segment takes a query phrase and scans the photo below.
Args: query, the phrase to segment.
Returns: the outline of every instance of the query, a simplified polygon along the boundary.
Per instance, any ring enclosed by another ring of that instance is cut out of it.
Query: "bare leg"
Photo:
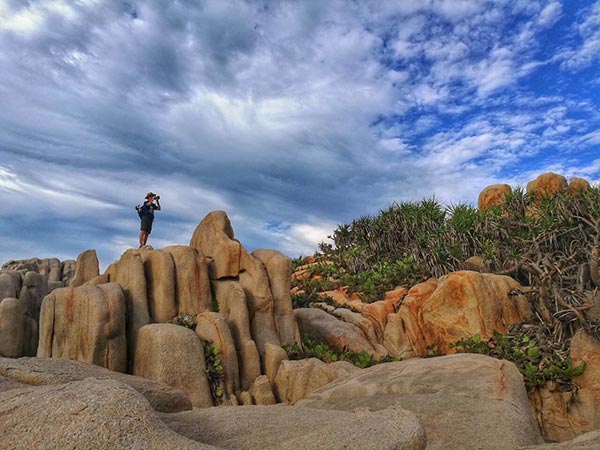
[[[141,230],[139,236],[139,241],[140,247],[146,245],[146,244],[148,237],[148,233],[145,231]]]

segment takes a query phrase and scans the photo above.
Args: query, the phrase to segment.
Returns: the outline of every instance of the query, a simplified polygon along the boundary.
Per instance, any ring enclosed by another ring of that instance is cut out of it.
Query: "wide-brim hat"
[[[148,198],[156,196],[157,195],[152,192],[148,192],[145,197],[145,199],[149,199]]]

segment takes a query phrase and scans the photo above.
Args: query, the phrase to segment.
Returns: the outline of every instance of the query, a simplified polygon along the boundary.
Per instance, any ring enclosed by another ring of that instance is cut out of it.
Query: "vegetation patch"
[[[214,404],[216,405],[220,404],[224,394],[224,380],[225,376],[221,358],[220,355],[220,349],[214,346],[212,341],[202,341],[206,366],[206,372]]]
[[[173,318],[171,322],[174,324],[182,326],[192,330],[195,330],[197,323],[196,319],[197,315],[180,312],[178,315]]]
[[[303,337],[301,344],[294,344],[293,346],[285,345],[283,347],[288,354],[289,360],[297,360],[309,358],[317,358],[324,362],[329,363],[339,361],[347,361],[360,368],[367,368],[379,363],[397,361],[401,360],[388,357],[376,360],[373,355],[365,351],[359,352],[350,351],[346,349],[341,352],[325,343]]]

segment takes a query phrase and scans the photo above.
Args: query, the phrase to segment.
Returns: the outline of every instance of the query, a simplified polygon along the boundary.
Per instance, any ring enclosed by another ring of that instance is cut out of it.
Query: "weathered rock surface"
[[[21,303],[17,298],[5,298],[0,301],[0,356],[13,358],[22,356],[23,352],[25,336],[25,309]]]
[[[272,389],[270,382],[266,375],[260,375],[254,382],[250,392],[254,400],[254,404],[259,405],[274,405],[276,402]]]
[[[206,259],[202,253],[194,248],[188,246],[178,245],[163,248],[161,251],[170,254],[173,260],[175,275],[174,280],[177,306],[179,313],[194,314],[199,314],[205,311],[209,311],[211,307],[211,299],[210,284]]]
[[[234,237],[234,232],[229,219],[224,211],[215,211],[208,214],[201,222],[195,230],[190,242],[190,246],[200,250],[208,260],[208,266],[210,278],[214,280],[226,277],[237,277],[239,273],[240,269],[241,244]]]
[[[110,378],[130,386],[144,396],[155,410],[168,413],[193,409],[190,400],[183,391],[174,388],[166,384],[156,381],[112,371],[98,366],[60,358],[22,358],[16,359],[0,358],[0,376],[4,377],[14,383],[26,385],[34,385],[63,384],[74,381],[79,381],[89,378]]]
[[[227,401],[230,397],[235,396],[235,392],[239,390],[240,386],[239,381],[239,371],[238,360],[234,342],[228,325],[225,319],[221,314],[212,312],[205,312],[197,316],[197,324],[195,332],[202,340],[211,342],[211,344],[220,350],[220,356],[224,372],[224,383],[225,393],[224,400]]]
[[[267,344],[265,348],[265,364],[264,362],[265,370],[265,374],[272,386],[274,384],[276,376],[281,365],[282,361],[289,359],[286,351],[281,347],[270,344]]]
[[[520,293],[520,284],[510,277],[469,271],[458,271],[443,277],[436,281],[431,280],[411,288],[398,312],[398,320],[391,319],[393,326],[401,325],[400,329],[386,329],[384,340],[393,356],[399,356],[407,351],[405,343],[408,339],[414,354],[421,356],[427,355],[428,348],[436,348],[439,353],[444,354],[449,353],[448,344],[453,343],[463,337],[479,334],[483,338],[491,337],[494,331],[505,332],[507,327],[533,314],[526,297]]]
[[[0,273],[0,300],[7,298],[18,298],[21,289],[21,285],[22,281],[21,274],[15,271],[9,270],[2,270]]]
[[[44,357],[66,358],[97,365],[119,372],[127,372],[126,313],[126,303],[124,294],[120,285],[116,283],[95,286],[90,285],[71,288],[59,288],[44,298],[40,315],[40,336],[37,356]]]
[[[80,286],[98,276],[99,276],[99,262],[95,250],[86,250],[79,255],[76,262],[74,275],[72,279],[69,283],[70,288]]]
[[[162,414],[161,418],[171,429],[191,439],[224,448],[250,450],[326,450],[421,450],[426,448],[426,440],[421,423],[415,415],[398,407],[375,412],[360,410],[354,412],[314,410],[280,405],[274,406],[247,406],[236,408],[216,408],[209,410],[197,410],[168,415]]]
[[[547,444],[523,447],[519,450],[596,450],[600,449],[600,431],[594,431],[583,434],[572,440],[566,442],[551,444]]]
[[[589,190],[591,187],[590,183],[586,180],[582,178],[574,177],[573,177],[570,182],[568,188],[568,189],[571,194],[577,194],[581,192]]]
[[[300,328],[301,335],[320,341],[325,342],[340,351],[346,348],[352,351],[357,352],[366,351],[372,354],[377,354],[376,350],[360,328],[352,324],[341,321],[324,311],[314,308],[300,308],[295,310],[295,314]]]
[[[124,291],[127,304],[127,332],[128,350],[130,357],[130,368],[133,366],[138,333],[140,328],[150,323],[150,315],[148,305],[148,296],[144,268],[139,251],[131,249],[125,252],[118,261],[110,265],[104,274],[108,276],[108,281],[119,283],[122,287]]]
[[[194,442],[173,432],[159,419],[143,396],[130,387],[115,380],[89,378],[82,381],[76,381],[65,384],[13,389],[0,393],[0,440],[3,448],[18,449],[124,449],[208,449],[213,447]]]
[[[250,329],[250,320],[246,297],[243,289],[237,281],[229,280],[215,280],[211,282],[219,308],[219,313],[225,317],[230,328],[238,355],[240,375],[240,386],[243,391],[247,391],[251,386],[253,382],[261,373],[260,359],[256,345],[252,337]]]
[[[19,296],[20,301],[26,310],[26,315],[35,320],[36,324],[39,323],[39,315],[43,299],[48,293],[48,283],[46,277],[36,272],[29,271],[24,276],[21,290]]]
[[[534,193],[537,197],[550,196],[563,189],[567,188],[567,181],[565,177],[555,173],[549,172],[542,174],[532,181],[527,184],[527,193],[532,194]]]
[[[138,335],[135,363],[133,369],[133,375],[163,382],[186,393],[195,407],[207,407],[212,406],[213,402],[205,372],[206,366],[202,344],[199,337],[193,331],[181,326],[172,324],[150,324],[141,328]]]
[[[58,283],[62,286],[64,286],[64,281],[62,280],[63,270],[63,264],[56,258],[48,258],[44,259],[35,258],[20,260],[6,262],[2,267],[3,270],[14,271],[23,271],[21,272],[33,271],[41,274],[45,276],[49,283]]]
[[[175,293],[175,268],[173,260],[169,254],[161,251],[152,249],[150,246],[145,246],[140,253],[144,268],[148,297],[148,304],[150,316],[153,322],[169,322],[176,316],[178,312]]]
[[[512,193],[512,188],[507,184],[498,184],[494,185],[487,186],[479,195],[478,200],[478,209],[488,209],[494,206],[500,206],[504,205],[505,201],[506,195]]]
[[[275,393],[279,401],[292,405],[301,400],[309,397],[310,394],[321,387],[341,377],[345,377],[357,373],[360,369],[347,362],[338,362],[327,364],[315,358],[291,361],[287,360],[282,361],[281,365],[275,378],[274,387]]]
[[[482,355],[458,354],[443,357],[424,359],[413,358],[406,361],[382,364],[360,371],[356,375],[338,379],[311,394],[308,400],[299,401],[297,406],[341,410],[351,410],[358,407],[368,407],[374,410],[381,410],[392,405],[400,405],[418,415],[423,422],[427,433],[428,450],[444,449],[513,450],[521,446],[538,444],[543,442],[533,417],[521,375],[514,364]]]
[[[275,250],[265,250],[262,249],[251,252],[253,256],[262,262],[267,272],[274,303],[273,309],[277,332],[281,344],[291,345],[300,342],[300,338],[298,326],[293,311],[290,293],[291,283],[292,262],[290,258],[282,253]]]

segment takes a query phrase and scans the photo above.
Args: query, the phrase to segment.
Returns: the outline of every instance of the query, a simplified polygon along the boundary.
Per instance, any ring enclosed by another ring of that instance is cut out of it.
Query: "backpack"
[[[148,210],[148,206],[145,201],[144,203],[141,204],[136,206],[135,208],[137,212],[140,219],[141,219],[147,214]]]

